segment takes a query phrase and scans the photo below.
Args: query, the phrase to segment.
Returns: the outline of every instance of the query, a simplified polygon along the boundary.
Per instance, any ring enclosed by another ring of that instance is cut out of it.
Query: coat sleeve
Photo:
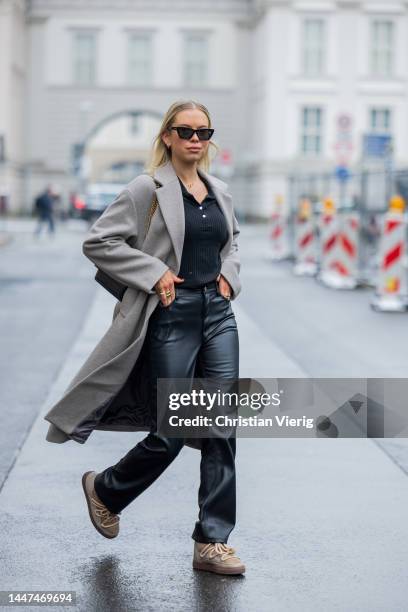
[[[234,300],[239,294],[241,290],[241,284],[239,276],[241,265],[238,250],[238,236],[240,232],[239,225],[234,213],[233,214],[233,237],[230,250],[227,256],[223,261],[220,272],[226,279],[232,288],[231,300]]]
[[[143,290],[148,293],[154,293],[154,286],[161,277],[169,268],[163,261],[140,250],[132,247],[128,242],[130,240],[135,243],[137,238],[138,226],[137,211],[131,194],[128,189],[123,189],[91,227],[82,247],[84,255],[92,261],[96,266],[116,280],[130,287]]]

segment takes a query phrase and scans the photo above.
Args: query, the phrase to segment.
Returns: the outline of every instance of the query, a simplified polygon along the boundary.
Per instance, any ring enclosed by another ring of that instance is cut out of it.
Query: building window
[[[321,76],[325,71],[325,58],[326,54],[325,43],[326,25],[323,19],[306,19],[303,23],[303,35],[302,58],[302,63],[303,73],[307,76]]]
[[[301,131],[301,150],[302,154],[311,156],[318,155],[322,152],[322,109],[318,107],[304,107],[301,111],[302,130]]]
[[[388,108],[371,108],[370,111],[370,130],[372,133],[383,134],[391,134],[391,110]]]
[[[203,86],[207,85],[208,69],[208,39],[206,35],[197,33],[189,33],[185,35],[184,42],[184,84],[190,86]]]
[[[128,82],[133,85],[148,85],[152,83],[152,39],[150,34],[144,33],[130,33],[128,40]]]
[[[96,81],[96,32],[75,32],[73,39],[73,63],[74,83],[81,85],[93,85]]]
[[[391,76],[393,72],[393,66],[394,52],[393,48],[394,42],[394,24],[390,21],[382,21],[376,20],[372,22],[371,41],[371,70],[373,75],[378,76]]]

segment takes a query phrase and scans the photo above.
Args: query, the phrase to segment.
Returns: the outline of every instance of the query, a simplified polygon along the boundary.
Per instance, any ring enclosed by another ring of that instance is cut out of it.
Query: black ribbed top
[[[226,221],[223,213],[208,182],[204,181],[207,188],[208,194],[200,204],[179,179],[183,197],[185,217],[185,233],[180,270],[178,275],[186,280],[178,286],[182,287],[196,287],[215,280],[221,269],[220,251],[228,239],[228,230]]]

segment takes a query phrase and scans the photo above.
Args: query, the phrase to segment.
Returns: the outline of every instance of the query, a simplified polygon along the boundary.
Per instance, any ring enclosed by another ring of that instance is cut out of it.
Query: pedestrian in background
[[[48,185],[44,192],[37,197],[35,201],[35,212],[39,218],[33,234],[37,237],[41,234],[43,226],[46,224],[48,225],[48,234],[53,237],[55,233],[54,216],[54,193],[51,185]]]

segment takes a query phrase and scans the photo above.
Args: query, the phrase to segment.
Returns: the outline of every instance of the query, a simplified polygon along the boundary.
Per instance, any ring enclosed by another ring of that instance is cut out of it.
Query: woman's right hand
[[[184,279],[177,276],[169,268],[163,275],[155,285],[154,287],[156,292],[159,296],[164,306],[168,306],[175,298],[175,294],[174,283],[180,283],[184,282]],[[166,293],[171,292],[171,295],[167,296]]]

